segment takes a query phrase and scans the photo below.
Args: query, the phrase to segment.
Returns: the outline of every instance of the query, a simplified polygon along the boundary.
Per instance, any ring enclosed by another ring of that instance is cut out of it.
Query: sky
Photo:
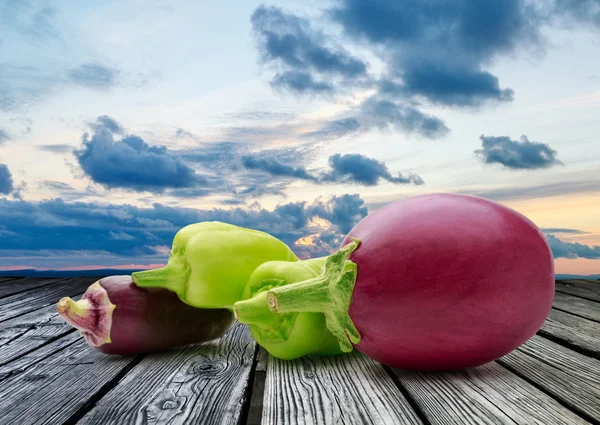
[[[600,0],[498,0],[490,3],[465,0],[398,0],[272,1],[232,0],[216,2],[150,0],[90,1],[0,0],[0,269],[35,268],[39,269],[146,268],[165,264],[175,232],[186,224],[213,219],[269,232],[291,246],[302,258],[325,255],[337,249],[344,235],[363,217],[390,202],[419,194],[449,192],[481,196],[520,211],[542,229],[554,253],[556,273],[600,274]]]

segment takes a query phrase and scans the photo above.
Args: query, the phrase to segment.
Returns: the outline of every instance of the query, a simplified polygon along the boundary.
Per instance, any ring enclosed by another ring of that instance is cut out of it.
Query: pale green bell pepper
[[[170,257],[166,266],[158,269],[136,272],[132,274],[135,284],[141,287],[157,287],[169,289],[175,292],[183,302],[198,308],[227,308],[232,310],[234,303],[242,299],[244,287],[254,270],[266,261],[275,260],[290,262],[297,262],[298,258],[287,245],[270,234],[225,223],[214,221],[192,224],[187,226],[178,231],[174,238]]]

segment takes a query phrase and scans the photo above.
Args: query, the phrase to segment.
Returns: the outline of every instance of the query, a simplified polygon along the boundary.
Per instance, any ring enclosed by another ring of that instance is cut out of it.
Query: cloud
[[[279,176],[292,177],[298,179],[316,181],[316,178],[308,173],[305,168],[301,167],[296,168],[282,163],[275,158],[266,158],[259,155],[247,155],[242,158],[242,163],[247,169],[254,170],[261,170],[269,173],[274,176]]]
[[[60,78],[48,70],[41,67],[36,66],[7,63],[0,63],[0,111],[12,113],[23,110],[37,102],[49,93],[60,83]]]
[[[27,265],[52,267],[85,265],[94,260],[85,257],[101,256],[103,260],[118,264],[134,259],[156,263],[167,259],[169,252],[155,247],[170,246],[177,230],[191,223],[216,220],[269,232],[289,245],[300,254],[306,256],[326,255],[336,249],[344,236],[368,212],[360,195],[349,194],[325,199],[319,198],[311,202],[301,202],[282,204],[271,210],[263,209],[256,205],[249,208],[215,209],[197,209],[167,206],[156,203],[150,208],[140,208],[129,205],[119,205],[77,202],[67,203],[60,199],[36,202],[0,200],[0,229],[10,229],[11,235],[0,231],[0,265]],[[297,241],[312,234],[319,234],[319,245],[296,245]]]
[[[394,184],[406,184],[410,183],[418,185],[424,184],[422,178],[415,174],[393,176],[384,163],[360,154],[336,154],[329,157],[329,164],[330,170],[320,173],[309,173],[304,165],[299,165],[305,160],[299,152],[284,159],[282,153],[275,150],[267,150],[251,155],[242,156],[242,164],[248,169],[262,171],[276,177],[283,177],[310,181],[317,184],[338,183],[356,183],[367,186],[376,186],[382,179]],[[297,166],[289,165],[292,163]]]
[[[11,140],[11,139],[6,131],[2,129],[0,129],[0,145],[9,140]]]
[[[257,109],[255,110],[245,110],[234,112],[230,112],[223,114],[227,121],[233,119],[237,120],[258,121],[262,122],[269,121],[277,121],[292,120],[296,118],[295,114],[289,112],[285,112],[269,110],[261,110]]]
[[[0,194],[8,195],[13,191],[14,187],[12,176],[7,166],[3,164],[0,164]]]
[[[461,193],[473,195],[497,201],[508,201],[517,199],[550,197],[568,194],[588,194],[592,195],[600,191],[600,179],[594,178],[589,179],[583,179],[538,185],[524,186],[511,186],[483,191],[479,190],[463,190]]]
[[[71,82],[88,88],[102,90],[109,89],[116,85],[119,74],[119,70],[112,69],[96,63],[85,63],[87,64],[82,64],[78,67],[69,71],[69,78]]]
[[[368,128],[376,127],[381,128],[391,128],[408,133],[416,133],[428,138],[433,139],[440,138],[448,134],[450,131],[443,121],[433,116],[425,114],[413,107],[408,105],[403,105],[380,97],[376,95],[368,98],[361,104],[361,115],[359,119],[363,127]]]
[[[27,191],[28,185],[25,181],[21,181],[18,185],[14,186],[14,188],[12,194],[13,198],[21,200],[23,196],[23,194]]]
[[[557,152],[548,145],[543,143],[529,141],[526,136],[522,136],[520,142],[512,140],[506,136],[493,137],[481,135],[480,139],[482,142],[482,148],[474,151],[481,159],[484,163],[489,164],[497,163],[502,165],[506,168],[515,169],[536,169],[547,168],[553,165],[563,164],[557,159]]]
[[[501,88],[497,77],[484,69],[497,55],[515,53],[520,47],[541,46],[538,18],[530,7],[522,0],[507,0],[499,2],[475,2],[468,0],[443,0],[432,3],[419,0],[391,1],[341,0],[327,12],[331,18],[342,26],[347,37],[372,47],[385,63],[387,75],[379,84],[381,92],[405,96],[419,96],[433,103],[454,106],[481,106],[485,101],[501,102],[513,100],[513,90]]]
[[[301,134],[301,138],[312,139],[320,141],[326,141],[338,139],[347,135],[356,134],[361,131],[361,126],[359,122],[356,118],[345,118],[326,122],[317,130]]]
[[[87,123],[91,128],[96,131],[100,130],[104,127],[114,134],[120,135],[125,133],[125,131],[121,124],[119,124],[116,120],[106,115],[97,117],[95,122]]]
[[[74,147],[70,145],[66,144],[52,144],[48,145],[42,145],[38,147],[40,150],[52,153],[62,154],[63,153],[67,153],[73,151]]]
[[[251,19],[252,27],[259,40],[259,49],[262,61],[266,63],[274,63],[284,71],[277,74],[271,83],[276,87],[283,87],[299,92],[328,92],[333,91],[333,85],[328,82],[333,78],[349,81],[364,79],[367,75],[367,63],[353,56],[342,47],[333,45],[325,34],[313,28],[308,20],[289,13],[284,12],[281,8],[260,6],[252,14]],[[319,75],[319,80],[315,79],[313,73]]]
[[[548,234],[587,234],[590,232],[586,232],[581,230],[576,229],[560,228],[541,228],[542,232]]]
[[[553,253],[554,258],[565,258],[574,259],[578,258],[593,259],[600,259],[600,246],[591,246],[578,243],[565,242],[553,235],[547,233],[546,237]]]
[[[115,141],[111,129],[111,125],[107,125],[99,119],[95,133],[90,138],[87,133],[83,136],[81,149],[74,151],[78,162],[85,174],[95,182],[100,184],[107,188],[125,188],[138,191],[162,192],[168,188],[190,188],[206,182],[202,177],[196,174],[194,170],[163,146],[150,146],[139,137],[134,135],[128,135],[119,140]]]
[[[328,94],[334,92],[334,86],[327,82],[315,80],[311,74],[305,71],[288,71],[276,74],[271,81],[271,86],[276,89],[287,89],[294,92],[301,93],[323,93]]]
[[[514,90],[500,88],[498,78],[487,71],[469,69],[464,67],[423,62],[420,66],[407,69],[402,75],[402,83],[392,80],[384,79],[379,82],[379,90],[380,94],[402,97],[417,95],[423,96],[433,103],[452,106],[477,106],[488,100],[502,101],[506,102],[514,100]]]
[[[181,128],[178,128],[175,133],[175,137],[179,139],[196,139],[196,136],[190,132],[187,131]]]
[[[414,174],[393,176],[384,163],[360,154],[335,154],[329,158],[329,164],[332,170],[324,175],[321,180],[331,182],[347,182],[358,183],[367,186],[374,186],[378,184],[381,179],[386,180],[391,183],[402,184],[412,183],[418,185],[424,184],[422,178]]]
[[[571,24],[577,24],[582,23],[591,25],[591,26],[600,28],[600,3],[596,0],[554,0],[553,8],[552,11],[555,19],[558,19],[561,23],[566,21]]]
[[[0,23],[3,27],[11,29],[29,41],[40,46],[44,46],[54,42],[62,42],[62,37],[57,27],[56,20],[57,10],[48,6],[36,7],[26,0],[4,2],[1,7]]]

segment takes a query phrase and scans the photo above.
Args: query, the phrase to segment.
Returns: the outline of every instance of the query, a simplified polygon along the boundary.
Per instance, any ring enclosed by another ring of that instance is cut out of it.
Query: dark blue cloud
[[[578,258],[593,259],[600,259],[600,246],[591,246],[578,243],[565,242],[551,234],[547,234],[546,237],[553,253],[554,258],[567,258],[574,259]]]
[[[335,196],[325,203],[320,202],[312,205],[309,211],[315,215],[323,218],[337,225],[339,229],[345,236],[354,226],[357,223],[368,214],[368,210],[360,196],[352,194],[346,194],[341,196]]]
[[[0,129],[0,145],[7,141],[11,139],[6,131],[2,129]]]
[[[261,57],[264,62],[277,63],[285,72],[276,75],[272,82],[273,86],[290,88],[295,91],[304,92],[312,91],[321,92],[329,92],[334,88],[331,84],[322,79],[336,77],[351,81],[367,77],[367,64],[363,61],[354,57],[348,52],[338,46],[334,46],[326,42],[327,37],[312,27],[309,21],[292,14],[286,13],[281,8],[260,6],[253,13],[251,17],[252,26],[260,41],[259,46]],[[319,81],[313,77],[313,73],[320,75]]]
[[[309,246],[296,245],[296,241],[313,233],[322,233],[325,239],[339,243],[347,231],[368,213],[359,195],[345,195],[327,199],[279,205],[273,210],[266,210],[258,207],[225,209],[196,209],[155,204],[150,208],[140,208],[129,205],[117,205],[75,202],[67,203],[60,199],[35,202],[0,200],[0,258],[0,265],[25,265],[41,267],[42,261],[53,262],[55,266],[74,266],[93,261],[95,256],[112,259],[113,263],[165,261],[169,254],[162,248],[170,246],[174,235],[180,227],[196,222],[217,220],[266,231],[281,239],[302,255],[326,255],[338,247],[334,244],[321,243]],[[331,227],[323,228],[310,222],[317,217],[330,221]],[[40,263],[35,263],[31,256],[38,256]]]
[[[313,75],[308,72],[292,70],[276,74],[271,81],[271,86],[276,89],[285,89],[299,93],[317,93],[326,94],[334,92],[334,86],[330,83],[323,81],[319,81],[314,79]]]
[[[442,137],[448,134],[450,131],[443,121],[433,116],[425,114],[412,106],[404,105],[385,99],[375,95],[365,100],[361,105],[361,115],[359,120],[364,128],[378,127],[381,128],[393,128],[408,133],[417,133],[424,137],[433,139]]]
[[[479,137],[482,142],[482,148],[474,151],[484,163],[489,164],[497,163],[511,169],[536,169],[545,168],[562,163],[558,160],[556,151],[551,149],[549,145],[542,143],[530,141],[526,136],[522,136],[520,142],[513,140],[506,136],[485,136],[483,135]]]
[[[168,188],[190,188],[205,183],[205,179],[196,174],[194,170],[163,146],[150,146],[139,137],[134,135],[128,135],[119,140],[115,141],[109,126],[104,125],[99,121],[95,132],[90,139],[86,132],[83,138],[82,147],[74,152],[78,162],[85,174],[94,181],[108,188],[124,188],[142,191],[161,192]]]
[[[482,2],[467,0],[442,0],[434,2],[425,2],[420,0],[388,1],[340,0],[328,14],[343,27],[347,36],[355,40],[368,43],[379,52],[385,62],[389,76],[379,84],[383,93],[422,96],[434,103],[464,106],[479,106],[485,101],[510,101],[513,97],[512,90],[500,87],[499,79],[483,68],[498,55],[513,52],[525,45],[539,45],[539,18],[523,0],[486,1]]]
[[[337,154],[330,156],[329,161],[330,170],[319,174],[308,172],[305,166],[299,165],[306,160],[299,151],[294,152],[286,158],[285,154],[290,152],[282,152],[275,150],[266,150],[252,155],[246,155],[242,157],[242,164],[248,169],[262,171],[276,177],[290,178],[310,181],[319,184],[336,183],[340,184],[348,183],[359,184],[367,186],[375,186],[382,180],[397,184],[424,184],[423,180],[418,175],[412,174],[405,176],[400,173],[394,177],[384,163],[360,154]]]
[[[42,145],[38,147],[40,150],[53,153],[65,153],[73,151],[73,146],[66,144],[52,144],[50,145]]]
[[[274,158],[270,158],[259,155],[247,155],[242,157],[242,163],[247,169],[254,170],[261,170],[269,173],[274,176],[291,177],[298,179],[316,181],[316,178],[308,173],[304,167],[293,167],[283,163]]]
[[[7,166],[3,164],[0,164],[0,194],[8,195],[13,191],[14,187],[12,176]]]
[[[425,97],[431,102],[445,105],[462,106],[468,106],[479,105],[485,101],[491,99],[498,101],[512,101],[514,97],[514,90],[501,88],[497,77],[488,72],[471,69],[460,65],[428,63],[424,61],[420,66],[406,69],[403,75],[403,83],[399,83],[392,80],[381,80],[379,84],[380,93],[387,95],[404,96],[420,95]]]
[[[107,129],[114,134],[120,135],[125,133],[125,131],[121,124],[119,124],[116,120],[106,115],[97,117],[96,122],[90,122],[89,125],[92,129],[96,131],[102,128],[106,128]]]
[[[93,89],[109,89],[116,85],[120,74],[118,70],[112,69],[96,63],[81,64],[78,68],[70,70],[69,75],[70,82]]]
[[[410,174],[406,176],[399,174],[394,177],[384,163],[360,154],[335,154],[329,158],[329,164],[332,170],[323,176],[323,181],[344,183],[349,182],[362,184],[366,186],[374,186],[378,184],[381,179],[386,180],[391,183],[404,184],[412,183],[418,185],[424,184],[422,178],[414,174]]]

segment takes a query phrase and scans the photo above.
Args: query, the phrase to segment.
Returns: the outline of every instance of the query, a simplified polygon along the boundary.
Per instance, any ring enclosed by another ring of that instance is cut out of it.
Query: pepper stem
[[[338,251],[327,258],[322,273],[315,278],[275,288],[267,292],[267,304],[270,310],[276,313],[299,312],[320,312],[324,314],[326,319],[326,326],[337,339],[342,351],[347,352],[352,351],[352,344],[360,343],[360,335],[348,313],[356,280],[357,270],[357,265],[348,258],[361,241],[352,237],[352,242],[346,245]]]
[[[132,273],[132,278],[135,284],[139,287],[151,287],[168,289],[176,293],[182,299],[184,298],[190,271],[183,258],[175,257],[170,259],[167,265],[161,268],[141,271]]]
[[[56,307],[59,314],[66,322],[80,331],[90,345],[96,347],[106,343],[111,343],[110,333],[112,324],[112,313],[116,306],[111,302],[105,289],[97,282],[89,286],[80,300],[75,301],[69,297],[64,297],[57,303]]]
[[[288,329],[284,326],[285,318],[290,315],[274,314],[269,308],[267,302],[267,291],[263,291],[258,293],[254,296],[248,299],[236,302],[233,307],[234,315],[238,322],[245,324],[258,326],[258,332],[268,333],[270,341],[277,340],[283,341],[287,339]]]

